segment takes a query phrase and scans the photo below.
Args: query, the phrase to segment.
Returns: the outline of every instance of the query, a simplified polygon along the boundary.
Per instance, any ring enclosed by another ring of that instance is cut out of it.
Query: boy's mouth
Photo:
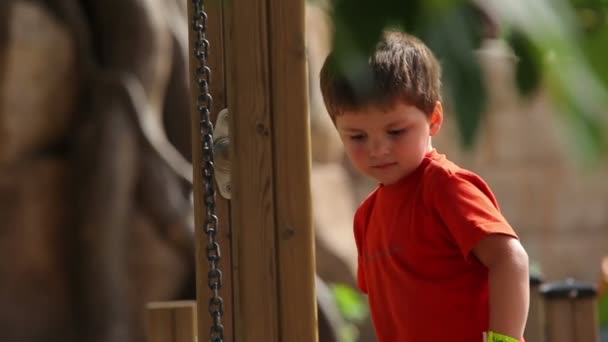
[[[384,163],[372,165],[371,167],[375,169],[384,169],[397,165],[397,163],[395,162],[390,162],[388,163]]]

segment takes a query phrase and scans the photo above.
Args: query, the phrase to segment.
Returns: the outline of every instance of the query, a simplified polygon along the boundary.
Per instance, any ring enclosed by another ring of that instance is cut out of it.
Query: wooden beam
[[[572,279],[567,279],[563,281],[543,284],[540,289],[544,298],[544,302],[546,319],[546,333],[545,340],[552,342],[583,341],[596,342],[600,341],[598,324],[597,301],[597,291],[594,285],[590,283],[577,281]]]
[[[266,0],[225,1],[225,9],[227,24],[225,31],[228,35],[226,42],[228,100],[231,117],[231,151],[233,166],[231,174],[233,188],[231,210],[233,234],[234,295],[235,341],[257,341],[280,342],[278,320],[277,256],[275,214],[271,116],[269,54]]]
[[[315,281],[314,240],[311,211],[310,176],[311,162],[306,60],[305,41],[305,0],[268,0],[269,16],[270,66],[272,91],[270,95],[272,102],[274,169],[276,214],[280,299],[279,304],[281,336],[281,341],[306,342],[317,341],[317,323]]]
[[[540,287],[542,283],[542,277],[535,275],[530,277],[530,300],[529,311],[524,332],[525,341],[545,342],[545,316],[542,296],[540,292]]]
[[[304,31],[304,1],[255,0],[239,1],[226,2],[227,32],[231,32],[226,44],[229,106],[232,120],[231,127],[233,164],[233,192],[232,209],[235,294],[235,341],[316,341],[316,308],[314,278],[313,240],[310,195],[310,161]]]
[[[598,342],[600,341],[599,328],[599,318],[597,298],[593,297],[594,298],[584,298],[577,301],[574,305],[573,311],[574,321],[574,328],[577,333],[576,336],[576,341],[583,341]]]
[[[229,104],[230,115],[232,199],[230,207],[230,220],[225,219],[225,212],[220,213],[220,222],[229,222],[232,234],[221,237],[231,241],[222,244],[222,267],[229,292],[223,294],[226,304],[226,341],[317,341],[313,243],[310,189],[310,152],[304,35],[304,1],[255,0],[223,2],[224,8],[220,9],[219,0],[208,1],[209,31],[208,37],[211,43],[212,91],[217,106],[218,96],[227,95],[222,99]],[[197,231],[198,284],[199,340],[205,340],[209,330],[209,317],[207,310],[206,264],[202,263],[204,247],[201,225],[204,220],[200,172],[195,172],[195,195]],[[193,150],[194,165],[200,165],[200,133],[198,129],[198,113],[193,112]],[[231,254],[232,274],[228,273],[226,259]],[[220,57],[220,49],[214,39],[224,45],[224,55]],[[226,252],[226,244],[232,247],[231,253]],[[231,276],[232,289],[226,279]],[[224,70],[226,77],[218,78]],[[197,95],[193,86],[193,98]]]
[[[152,302],[147,305],[146,320],[147,342],[196,342],[196,301],[174,301],[172,302]]]

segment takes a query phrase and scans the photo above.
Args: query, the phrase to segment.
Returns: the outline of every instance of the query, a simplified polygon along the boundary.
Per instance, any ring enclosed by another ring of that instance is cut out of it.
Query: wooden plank
[[[575,301],[573,310],[574,320],[573,325],[576,332],[576,337],[573,341],[581,341],[598,342],[600,341],[599,330],[599,318],[597,308],[597,301],[595,297],[591,297],[589,298],[582,298]]]
[[[538,284],[530,285],[530,303],[529,312],[524,334],[526,341],[545,342],[545,336],[544,331],[545,323],[544,316],[543,299],[540,293]]]
[[[310,181],[310,141],[305,44],[305,2],[301,0],[268,0],[269,18],[270,66],[272,90],[271,94],[273,118],[273,142],[276,215],[279,257],[278,258],[280,299],[281,341],[310,342],[318,340],[315,284],[314,241],[312,225]]]
[[[312,226],[309,177],[310,171],[304,42],[304,2],[300,0],[293,3],[281,4],[278,0],[269,5],[266,0],[252,0],[240,5],[234,1],[225,3],[223,23],[226,67],[228,101],[231,115],[232,192],[231,221],[232,230],[233,305],[226,305],[226,311],[232,311],[234,335],[228,336],[233,330],[226,326],[226,341],[317,341]],[[209,325],[205,296],[199,296],[199,332],[207,334]],[[198,113],[193,113],[193,136],[195,165],[200,165],[200,152],[198,128]],[[200,265],[198,280],[199,293],[206,293],[206,265]],[[204,219],[204,206],[197,205],[197,228]],[[213,69],[212,87],[218,84],[217,71]],[[195,201],[201,199],[200,186],[196,187]],[[220,65],[221,61],[210,60],[210,65]],[[210,20],[213,16],[211,6],[208,10]],[[200,182],[200,175],[195,174],[195,182]],[[208,39],[214,39],[211,30]],[[215,104],[219,103],[214,91]],[[202,249],[199,245],[199,261]],[[281,261],[277,266],[277,254]],[[247,11],[241,10],[246,3]],[[225,261],[225,249],[222,256]]]
[[[206,218],[206,210],[203,202],[202,191],[203,187],[200,168],[201,162],[201,145],[199,125],[200,116],[193,106],[192,115],[192,131],[194,179],[195,224],[197,228],[196,234],[197,242],[197,264],[198,322],[198,329],[201,340],[206,340],[209,333],[211,320],[208,310],[208,301],[210,290],[207,284],[207,275],[209,267],[204,254],[206,237],[202,226]],[[206,0],[205,3],[208,16],[208,23],[207,38],[210,43],[210,54],[208,60],[208,65],[211,70],[211,78],[210,91],[213,98],[212,117],[214,121],[220,110],[227,107],[226,98],[224,39],[224,14],[221,0]],[[225,329],[225,341],[233,341],[232,290],[231,251],[229,202],[217,194],[217,215],[219,219],[219,230],[218,239],[221,250],[220,268],[223,275],[223,284],[220,294],[224,301],[225,312],[222,318]],[[191,81],[191,97],[194,101],[198,95],[198,88],[195,83]],[[190,57],[190,70],[191,80],[196,67],[196,60]],[[189,28],[192,15],[192,1],[188,1],[188,12]],[[189,30],[190,39],[189,52],[194,51],[192,29]]]
[[[570,342],[577,341],[574,326],[573,308],[574,304],[572,300],[568,299],[550,299],[545,302],[546,323],[547,327],[545,340],[551,342]]]
[[[196,301],[175,301],[173,302],[154,302],[148,304],[146,317],[147,339],[148,342],[196,342]]]
[[[277,277],[275,231],[275,207],[273,190],[271,109],[270,102],[267,18],[266,0],[225,1],[227,81],[228,100],[231,117],[231,142],[230,151],[232,156],[232,193],[231,210],[233,237],[234,321],[235,341],[279,341],[277,290]]]

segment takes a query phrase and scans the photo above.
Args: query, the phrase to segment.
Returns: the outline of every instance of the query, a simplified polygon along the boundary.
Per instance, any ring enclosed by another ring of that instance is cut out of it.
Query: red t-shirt
[[[488,330],[489,320],[488,270],[471,252],[478,242],[488,235],[499,233],[517,237],[513,230],[501,214],[494,196],[485,182],[476,174],[460,168],[433,150],[415,171],[395,184],[385,186],[381,185],[362,203],[355,215],[354,228],[358,251],[358,284],[361,290],[368,295],[372,318],[379,342],[433,342],[437,341],[468,342],[482,341],[482,333]]]

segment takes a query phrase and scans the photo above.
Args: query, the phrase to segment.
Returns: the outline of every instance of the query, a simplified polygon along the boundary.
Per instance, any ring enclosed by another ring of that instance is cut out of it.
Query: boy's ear
[[[442,105],[440,101],[437,101],[434,108],[432,113],[431,113],[429,122],[430,124],[430,136],[434,136],[440,131],[443,121],[443,109]]]

